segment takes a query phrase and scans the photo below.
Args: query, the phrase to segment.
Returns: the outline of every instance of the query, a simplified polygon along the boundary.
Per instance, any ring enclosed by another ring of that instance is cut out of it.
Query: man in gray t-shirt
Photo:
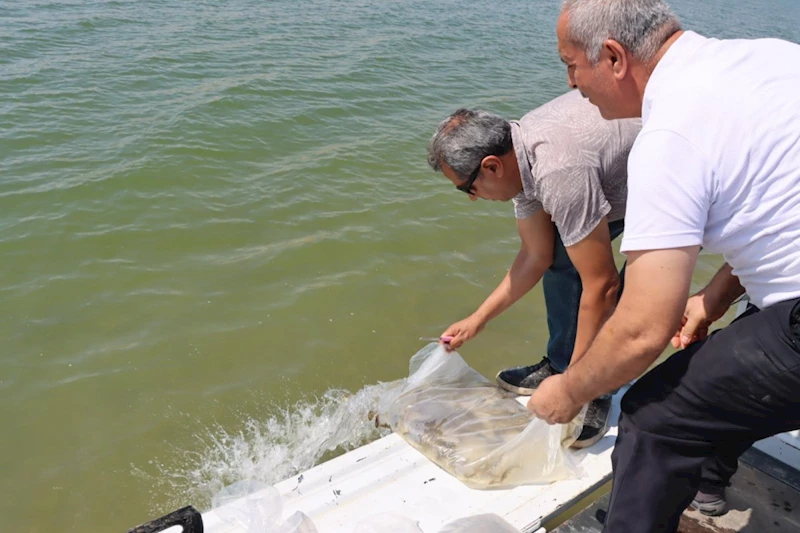
[[[440,123],[428,147],[428,163],[474,200],[480,198],[513,202],[522,247],[504,279],[473,314],[447,328],[441,337],[452,337],[448,344],[454,350],[479,333],[488,322],[516,302],[542,279],[550,337],[545,358],[536,365],[510,368],[497,374],[498,385],[512,392],[530,395],[545,378],[562,371],[583,355],[616,304],[622,283],[614,262],[611,241],[622,233],[627,192],[627,156],[641,127],[641,119],[608,121],[576,90],[563,95],[526,114],[518,121],[508,121],[484,111],[460,109]],[[574,447],[589,447],[606,433],[611,397],[605,396],[590,403],[583,432]]]

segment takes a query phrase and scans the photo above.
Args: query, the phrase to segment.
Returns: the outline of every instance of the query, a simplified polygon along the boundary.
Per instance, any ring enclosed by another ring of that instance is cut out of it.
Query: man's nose
[[[477,201],[478,197],[476,193],[474,191],[469,194],[469,197],[472,202]]]

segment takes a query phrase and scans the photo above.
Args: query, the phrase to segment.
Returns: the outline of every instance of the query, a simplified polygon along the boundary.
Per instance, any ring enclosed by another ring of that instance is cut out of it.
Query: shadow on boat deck
[[[721,517],[707,517],[695,511],[688,510],[683,514],[678,533],[800,533],[800,472],[791,469],[760,451],[751,448],[740,460],[740,467],[727,493],[729,511]],[[607,494],[582,512],[557,527],[552,533],[601,533],[603,517],[608,507],[609,494]]]

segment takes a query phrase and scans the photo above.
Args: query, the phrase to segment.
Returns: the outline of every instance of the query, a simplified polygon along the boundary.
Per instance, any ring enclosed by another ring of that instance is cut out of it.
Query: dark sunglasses
[[[480,172],[482,165],[482,159],[478,166],[472,173],[468,179],[464,184],[458,185],[456,186],[458,190],[462,191],[468,194],[468,195],[472,195],[472,187]]]

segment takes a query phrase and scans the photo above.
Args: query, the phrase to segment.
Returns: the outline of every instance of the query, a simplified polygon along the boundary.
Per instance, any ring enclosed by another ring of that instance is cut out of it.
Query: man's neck
[[[503,162],[504,172],[507,172],[508,178],[514,185],[518,192],[522,192],[524,189],[521,177],[521,172],[519,168],[519,164],[516,153],[516,150],[512,141],[512,149],[507,153],[500,157]]]
[[[639,116],[641,116],[641,106],[643,102],[646,87],[655,69],[665,54],[684,32],[684,30],[679,30],[666,40],[652,59],[646,63],[639,63],[633,67],[633,76],[639,95],[639,99],[640,103],[639,108]]]
[[[649,80],[653,72],[665,54],[684,32],[684,30],[679,30],[667,39],[667,40],[660,48],[654,57],[643,66],[642,73],[643,73],[642,86],[644,88]]]

